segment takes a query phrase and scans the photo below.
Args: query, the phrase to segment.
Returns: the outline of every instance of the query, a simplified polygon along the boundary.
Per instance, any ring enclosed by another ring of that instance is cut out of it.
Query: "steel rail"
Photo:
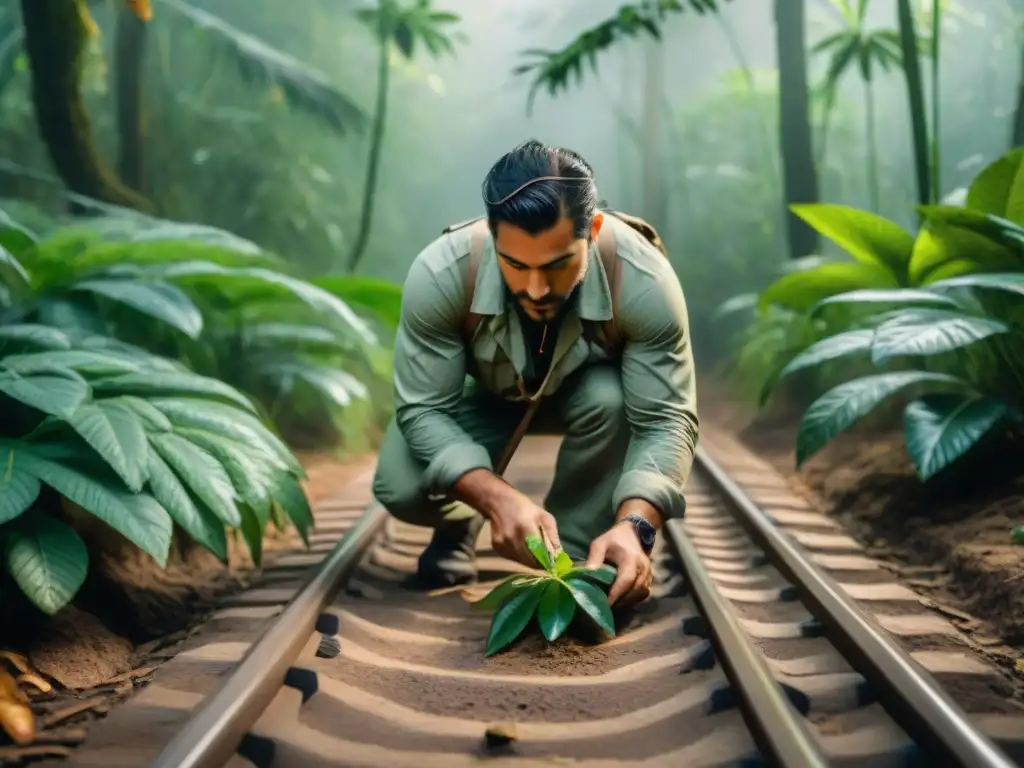
[[[1019,768],[998,746],[971,724],[967,715],[905,650],[887,636],[877,623],[855,604],[836,581],[813,562],[800,545],[778,527],[767,513],[763,511],[704,449],[699,446],[695,456],[696,468],[705,474],[727,503],[736,519],[772,562],[797,589],[816,617],[832,630],[831,640],[880,693],[879,701],[896,722],[940,765],[956,764],[964,768]]]
[[[755,647],[742,628],[732,610],[718,592],[680,520],[666,522],[665,532],[683,567],[691,592],[706,622],[719,661],[722,665],[730,682],[741,701],[741,710],[759,748],[774,759],[773,764],[790,768],[827,768],[829,762],[803,716],[797,711],[774,677],[760,650]]]
[[[316,571],[287,604],[281,614],[254,644],[216,690],[202,701],[173,740],[169,742],[150,764],[148,768],[220,768],[232,757],[245,734],[258,719],[282,686],[288,670],[310,639],[320,615],[339,590],[386,521],[387,512],[373,501],[355,524],[343,536],[325,557]]]

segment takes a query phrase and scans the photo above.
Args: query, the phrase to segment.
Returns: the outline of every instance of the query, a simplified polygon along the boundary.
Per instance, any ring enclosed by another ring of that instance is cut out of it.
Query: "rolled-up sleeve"
[[[426,466],[423,478],[424,492],[443,493],[466,472],[478,468],[493,469],[487,449],[472,440],[456,421],[454,415],[463,393],[466,371],[464,342],[461,335],[463,288],[458,270],[453,267],[437,272],[430,266],[430,254],[423,254],[414,261],[404,284],[401,316],[395,342],[394,375],[397,426],[415,457]],[[428,247],[439,250],[452,247],[446,239],[440,239]]]
[[[691,470],[699,433],[699,423],[696,407],[696,386],[687,310],[681,286],[673,273],[645,280],[645,285],[620,308],[619,327],[625,342],[622,360],[622,381],[627,419],[631,426],[632,435],[625,465],[613,499],[615,510],[627,499],[641,498],[656,508],[664,518],[682,517],[685,511],[683,490]]]

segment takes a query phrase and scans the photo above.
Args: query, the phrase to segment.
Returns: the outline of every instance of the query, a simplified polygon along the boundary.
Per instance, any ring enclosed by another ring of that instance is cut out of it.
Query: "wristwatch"
[[[643,550],[649,557],[654,547],[657,531],[653,525],[640,515],[634,514],[630,514],[623,518],[619,523],[623,523],[628,522],[632,524],[639,539]]]

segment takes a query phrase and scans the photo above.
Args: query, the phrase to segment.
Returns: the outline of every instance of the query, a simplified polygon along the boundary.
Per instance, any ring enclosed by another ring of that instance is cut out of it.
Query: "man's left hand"
[[[633,526],[627,523],[618,523],[592,542],[587,559],[587,567],[595,568],[607,562],[613,564],[617,570],[617,576],[608,594],[609,604],[624,608],[633,605],[647,598],[650,594],[653,577],[651,558],[645,553]]]

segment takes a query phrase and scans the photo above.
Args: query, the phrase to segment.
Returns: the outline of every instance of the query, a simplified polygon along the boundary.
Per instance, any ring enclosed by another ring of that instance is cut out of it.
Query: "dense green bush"
[[[264,413],[283,414],[288,403],[311,399],[334,407],[366,395],[366,384],[341,366],[368,359],[378,342],[368,323],[332,293],[288,274],[278,259],[223,231],[134,217],[99,218],[77,226],[60,227],[41,237],[0,213],[0,480],[0,536],[3,566],[38,608],[52,615],[73,598],[88,573],[88,550],[73,525],[77,509],[97,518],[163,565],[166,561],[175,526],[221,559],[227,558],[227,530],[239,529],[257,563],[266,526],[292,524],[304,539],[313,517],[299,482],[304,472],[286,444],[266,426]],[[334,284],[336,292],[363,296],[362,306],[377,305],[387,323],[397,292],[383,285]],[[217,371],[220,378],[203,375],[203,367]]]

